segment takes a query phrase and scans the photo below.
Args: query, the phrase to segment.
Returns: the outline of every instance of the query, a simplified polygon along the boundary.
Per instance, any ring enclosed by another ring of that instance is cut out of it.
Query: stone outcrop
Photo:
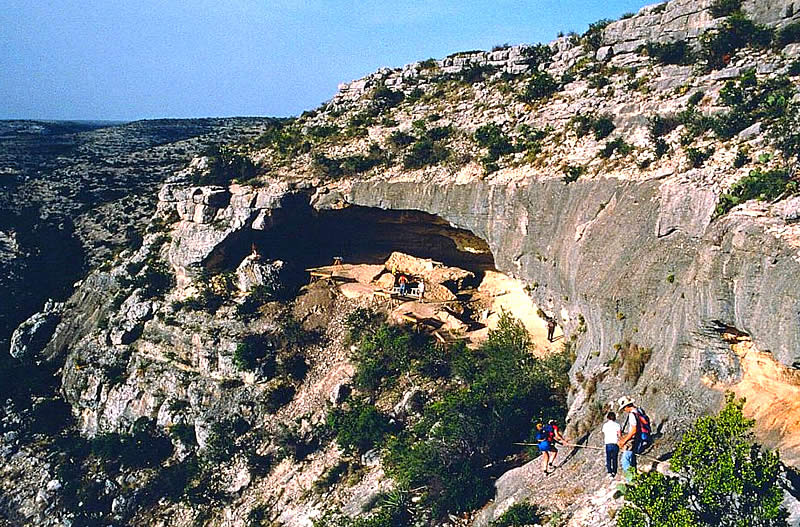
[[[65,305],[48,300],[41,311],[35,314],[18,326],[11,337],[10,355],[16,359],[25,360],[31,360],[42,351],[52,337],[57,325],[60,321]]]

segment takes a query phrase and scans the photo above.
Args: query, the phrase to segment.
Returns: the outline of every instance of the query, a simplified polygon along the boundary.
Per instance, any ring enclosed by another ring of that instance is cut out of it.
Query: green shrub
[[[530,103],[547,98],[558,91],[560,87],[558,83],[549,73],[540,71],[534,71],[529,80],[524,86],[522,91],[519,95],[519,99],[526,103]]]
[[[758,48],[765,48],[769,46],[773,38],[773,34],[771,29],[753,22],[740,12],[736,12],[730,16],[715,30],[710,30],[702,34],[700,38],[701,49],[700,57],[708,70],[720,69],[725,66],[736,51],[747,46]]]
[[[785,26],[778,31],[775,40],[775,45],[780,48],[782,48],[790,44],[800,42],[800,22],[795,22]]]
[[[252,371],[258,369],[265,377],[272,377],[275,373],[276,367],[274,346],[266,336],[262,335],[249,335],[244,338],[242,342],[238,343],[233,355],[233,362],[237,369],[245,371]]]
[[[532,70],[537,70],[540,65],[545,64],[551,61],[553,54],[553,50],[546,44],[537,44],[535,45],[521,48],[521,54],[525,59],[525,63],[529,65]]]
[[[720,18],[728,16],[741,10],[742,0],[714,0],[710,7],[710,12],[714,18]]]
[[[497,519],[490,523],[490,527],[522,527],[540,524],[544,522],[542,510],[539,506],[528,503],[517,503],[513,505]]]
[[[681,122],[674,116],[664,116],[656,114],[647,118],[648,128],[648,134],[651,140],[655,141],[656,139],[666,135],[673,131]]]
[[[590,50],[597,51],[602,45],[605,28],[614,21],[607,19],[602,19],[590,24],[587,30],[581,37],[581,43]]]
[[[767,136],[770,140],[781,152],[787,159],[796,158],[800,155],[800,109],[796,103],[790,103],[787,107],[785,113],[774,121],[769,128]]]
[[[318,125],[308,127],[307,132],[306,132],[308,136],[318,139],[323,139],[336,136],[340,133],[340,128],[335,125]]]
[[[750,162],[750,158],[746,150],[741,147],[737,152],[736,156],[733,162],[733,166],[736,168],[740,168],[744,166],[749,162]]]
[[[188,424],[183,422],[179,422],[171,425],[169,428],[169,436],[174,439],[179,441],[184,444],[190,446],[196,446],[197,444],[195,430],[194,426]]]
[[[567,165],[564,170],[564,175],[561,180],[566,184],[568,184],[577,181],[581,176],[585,174],[586,170],[586,166],[574,165]]]
[[[265,405],[266,410],[270,413],[274,413],[287,404],[292,401],[296,392],[296,388],[288,382],[281,380],[270,387],[267,391]]]
[[[158,260],[149,260],[143,270],[133,279],[132,284],[133,288],[141,288],[143,298],[153,298],[160,297],[173,288],[175,284],[175,278],[169,267],[165,262]]]
[[[707,149],[703,150],[696,148],[690,148],[692,147],[686,149],[686,154],[691,166],[694,168],[699,168],[703,166],[705,162],[713,155],[714,151],[713,147],[709,146]]]
[[[618,137],[606,143],[606,144],[599,152],[600,157],[604,159],[608,159],[616,153],[623,157],[628,155],[633,151],[633,147],[620,137]]]
[[[670,147],[666,141],[660,137],[654,140],[654,151],[656,158],[660,159],[662,157],[670,151]]]
[[[542,142],[548,135],[551,129],[537,129],[523,123],[517,129],[518,135],[513,149],[518,152],[525,152],[524,160],[527,162],[533,162],[542,150]]]
[[[412,144],[415,140],[415,137],[405,132],[398,130],[396,130],[391,133],[387,139],[387,145],[393,150],[401,150]]]
[[[295,155],[308,148],[309,144],[304,140],[303,135],[295,119],[285,119],[281,120],[277,120],[269,125],[263,134],[256,138],[253,142],[253,146],[258,149],[265,148],[271,148],[278,154],[285,157]]]
[[[241,418],[233,418],[218,421],[212,424],[209,429],[204,450],[205,457],[212,463],[219,463],[225,461],[230,461],[239,450],[236,439],[244,433],[248,428],[246,423]]]
[[[403,159],[403,166],[407,169],[418,169],[427,166],[437,164],[446,160],[450,155],[449,150],[439,143],[428,138],[422,138],[416,140],[411,146],[409,151]]]
[[[758,121],[772,121],[786,115],[795,90],[791,82],[784,77],[778,77],[761,81],[757,80],[754,70],[748,70],[736,81],[728,81],[720,92],[720,103],[731,109],[727,113],[721,114],[712,119],[712,128],[718,137],[728,139]]]
[[[368,308],[358,307],[348,314],[345,320],[345,327],[348,332],[348,341],[351,343],[359,343],[363,337],[368,334],[372,334],[383,320],[383,316],[377,312]]]
[[[355,386],[369,392],[375,392],[383,386],[394,382],[397,376],[410,368],[413,348],[422,347],[427,349],[428,341],[412,335],[395,326],[391,326],[384,324],[372,333],[363,335],[355,356],[356,370],[353,381]]]
[[[208,171],[198,171],[193,173],[190,178],[191,183],[201,186],[214,185],[227,186],[234,180],[243,181],[251,179],[256,176],[257,169],[249,157],[228,147],[213,147],[206,152],[208,159]]]
[[[707,131],[711,129],[713,122],[711,118],[698,111],[696,107],[691,106],[679,113],[677,117],[679,122],[685,127],[685,132],[681,139],[681,143],[688,144],[695,138],[702,135]]]
[[[644,51],[648,56],[652,58],[657,62],[663,65],[673,64],[678,65],[683,65],[690,64],[694,59],[690,48],[684,40],[681,40],[667,43],[649,42],[644,46]]]
[[[600,89],[604,87],[609,85],[611,82],[607,76],[601,73],[597,73],[589,77],[587,85],[591,88],[596,89]]]
[[[482,126],[476,130],[474,137],[479,146],[488,149],[487,153],[482,160],[486,173],[491,173],[490,168],[498,166],[495,164],[502,156],[514,152],[515,148],[508,137],[497,124],[492,123]]]
[[[669,464],[680,476],[667,476],[655,471],[639,473],[625,492],[626,503],[617,515],[617,527],[632,527],[646,524],[655,527],[683,527],[732,525],[787,526],[788,512],[782,507],[783,493],[781,486],[781,462],[778,454],[763,449],[753,442],[753,422],[742,415],[744,400],[736,400],[730,392],[726,397],[726,405],[717,416],[701,417],[682,437]]]
[[[690,106],[695,106],[701,102],[705,95],[705,91],[699,90],[695,92],[688,98],[687,103]]]
[[[736,206],[749,200],[770,201],[774,200],[785,194],[793,194],[798,192],[798,183],[786,169],[777,169],[766,171],[755,169],[747,176],[735,183],[728,192],[721,195],[715,212],[718,216],[726,213]]]
[[[387,442],[385,460],[388,472],[401,484],[413,487],[425,485],[428,490],[424,501],[436,515],[472,509],[480,506],[493,494],[493,486],[486,467],[509,454],[513,448],[511,443],[527,438],[532,417],[545,415],[564,419],[569,360],[551,359],[545,361],[534,358],[530,353],[530,339],[523,325],[504,312],[497,327],[479,350],[471,350],[462,345],[450,350],[452,372],[457,380],[444,395],[426,406],[421,420],[412,430],[393,437]]]
[[[594,134],[596,140],[602,140],[610,135],[616,127],[611,116],[603,114],[605,115],[595,116],[591,123],[591,129]]]
[[[376,407],[362,399],[351,399],[345,408],[335,408],[328,414],[327,424],[335,435],[337,443],[345,452],[361,454],[381,444],[384,438],[391,430],[388,417],[378,411]]]
[[[343,177],[350,177],[361,174],[370,170],[387,162],[387,158],[385,154],[378,145],[373,143],[366,154],[358,154],[337,158],[329,158],[322,154],[315,154],[312,159],[312,169],[318,174],[333,179],[337,179]]]
[[[404,98],[404,94],[402,92],[393,90],[383,85],[381,85],[372,92],[372,101],[383,111],[395,106],[402,102]]]

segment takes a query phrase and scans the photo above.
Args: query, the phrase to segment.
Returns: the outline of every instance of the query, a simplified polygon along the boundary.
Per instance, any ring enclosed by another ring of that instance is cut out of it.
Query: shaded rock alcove
[[[299,276],[303,269],[328,265],[337,257],[346,263],[383,264],[392,252],[398,251],[421,258],[429,258],[448,266],[457,267],[473,272],[478,283],[486,271],[495,269],[494,258],[486,242],[469,231],[453,227],[438,216],[414,210],[385,210],[381,208],[353,206],[342,209],[318,211],[303,203],[294,203],[289,206],[273,211],[271,226],[264,230],[245,229],[231,236],[211,253],[204,263],[205,267],[216,271],[234,269],[255,247],[261,256],[268,260],[282,260]]]

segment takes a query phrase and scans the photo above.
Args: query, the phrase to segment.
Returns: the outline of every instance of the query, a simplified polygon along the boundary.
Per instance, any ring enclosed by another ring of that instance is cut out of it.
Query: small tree
[[[762,448],[752,442],[754,421],[744,418],[742,411],[744,399],[736,400],[732,393],[727,393],[725,406],[719,415],[700,418],[683,437],[671,461],[671,468],[679,473],[680,477],[672,477],[653,472],[639,474],[626,492],[626,504],[618,514],[617,527],[629,527],[643,525],[654,527],[712,526],[735,527],[746,525],[763,527],[786,526],[788,513],[781,505],[783,496],[779,484],[781,465],[778,454]]]

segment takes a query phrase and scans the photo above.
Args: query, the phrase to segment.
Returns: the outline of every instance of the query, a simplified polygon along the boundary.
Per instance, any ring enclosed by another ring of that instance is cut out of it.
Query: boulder
[[[12,357],[19,359],[31,358],[43,350],[45,346],[52,337],[57,326],[60,321],[65,305],[48,300],[42,311],[35,314],[18,326],[12,334],[9,351]]]
[[[153,302],[143,298],[141,290],[137,290],[123,302],[118,313],[110,323],[110,328],[109,337],[112,344],[117,345],[129,344],[135,341],[141,335],[143,328],[145,322],[153,317]]]
[[[332,388],[329,397],[329,399],[332,404],[337,406],[343,403],[349,396],[352,391],[351,386],[347,383],[339,383]]]
[[[404,418],[410,415],[414,415],[420,413],[424,407],[425,394],[419,387],[414,387],[406,391],[405,391],[401,399],[393,408],[393,415],[397,418]]]
[[[250,254],[240,264],[235,272],[237,288],[243,292],[247,292],[251,290],[255,287],[264,285],[276,291],[281,288],[281,274],[284,269],[284,263],[280,260],[269,262],[263,261],[259,255],[255,254]]]

